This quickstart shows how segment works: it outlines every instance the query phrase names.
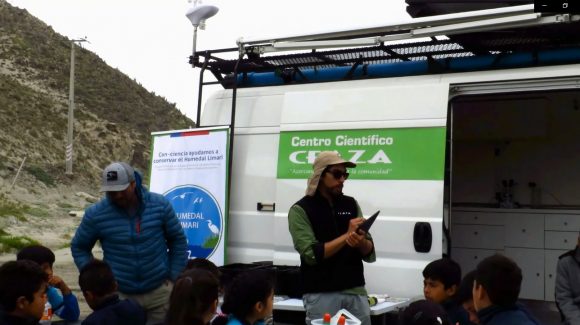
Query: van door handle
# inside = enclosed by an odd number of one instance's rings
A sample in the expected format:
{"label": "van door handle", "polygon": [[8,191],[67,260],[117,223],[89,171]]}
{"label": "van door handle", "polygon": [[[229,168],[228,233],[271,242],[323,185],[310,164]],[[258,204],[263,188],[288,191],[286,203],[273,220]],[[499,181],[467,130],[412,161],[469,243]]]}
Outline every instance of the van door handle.
{"label": "van door handle", "polygon": [[430,251],[432,244],[432,229],[429,223],[425,222],[417,222],[414,227],[413,237],[414,249],[418,252],[426,253]]}
{"label": "van door handle", "polygon": [[257,202],[257,211],[270,211],[274,212],[275,210],[275,203],[267,203]]}

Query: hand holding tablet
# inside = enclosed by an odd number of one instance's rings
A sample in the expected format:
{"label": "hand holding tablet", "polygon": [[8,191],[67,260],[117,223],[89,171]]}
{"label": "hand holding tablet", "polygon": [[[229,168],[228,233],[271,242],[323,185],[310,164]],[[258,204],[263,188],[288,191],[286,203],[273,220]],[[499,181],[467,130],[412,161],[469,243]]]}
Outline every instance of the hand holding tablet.
{"label": "hand holding tablet", "polygon": [[363,230],[367,234],[369,230],[372,225],[376,219],[380,212],[380,210],[376,212],[373,215],[367,219],[361,224],[358,227],[356,231],[358,233],[359,230]]}

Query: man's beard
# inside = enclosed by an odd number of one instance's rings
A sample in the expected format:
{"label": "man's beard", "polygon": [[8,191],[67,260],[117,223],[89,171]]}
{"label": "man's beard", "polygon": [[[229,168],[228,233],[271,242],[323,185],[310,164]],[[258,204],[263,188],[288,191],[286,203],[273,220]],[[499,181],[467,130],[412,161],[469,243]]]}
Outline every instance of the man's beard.
{"label": "man's beard", "polygon": [[343,195],[342,186],[337,186],[333,188],[329,191],[331,196],[334,198],[335,198],[339,197]]}

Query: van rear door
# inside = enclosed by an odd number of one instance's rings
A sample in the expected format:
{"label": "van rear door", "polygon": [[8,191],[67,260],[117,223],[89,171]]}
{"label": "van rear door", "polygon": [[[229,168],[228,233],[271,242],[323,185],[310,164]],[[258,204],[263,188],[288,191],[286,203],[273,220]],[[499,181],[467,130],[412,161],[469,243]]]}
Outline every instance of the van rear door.
{"label": "van rear door", "polygon": [[422,294],[422,270],[427,263],[442,256],[442,232],[446,129],[449,86],[434,77],[415,77],[353,81],[311,85],[308,89],[302,87],[285,92],[281,118],[276,191],[276,208],[274,234],[275,241],[274,264],[299,265],[299,257],[294,249],[288,229],[287,214],[290,207],[303,196],[316,154],[325,150],[336,150],[346,159],[357,163],[343,189],[344,193],[357,199],[366,218],[379,209],[380,214],[370,231],[374,239],[377,262],[365,265],[366,286],[370,293],[386,293],[392,296],[409,297]]}

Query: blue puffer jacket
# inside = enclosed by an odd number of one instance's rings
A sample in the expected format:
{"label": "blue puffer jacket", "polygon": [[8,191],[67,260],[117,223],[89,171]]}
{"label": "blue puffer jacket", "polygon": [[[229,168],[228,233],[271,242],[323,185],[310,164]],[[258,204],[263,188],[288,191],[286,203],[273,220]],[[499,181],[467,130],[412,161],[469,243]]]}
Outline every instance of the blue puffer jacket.
{"label": "blue puffer jacket", "polygon": [[87,208],[81,223],[71,243],[71,249],[75,264],[80,269],[93,258],[91,251],[98,239],[101,244],[104,255],[104,259],[111,267],[118,283],[120,292],[128,294],[139,294],[148,292],[158,287],[166,280],[175,280],[185,267],[187,260],[187,241],[183,230],[169,201],[159,194],[148,192],[141,184],[141,176],[135,171],[137,193],[141,203],[137,215],[131,218],[124,210],[118,207],[106,198]]}

